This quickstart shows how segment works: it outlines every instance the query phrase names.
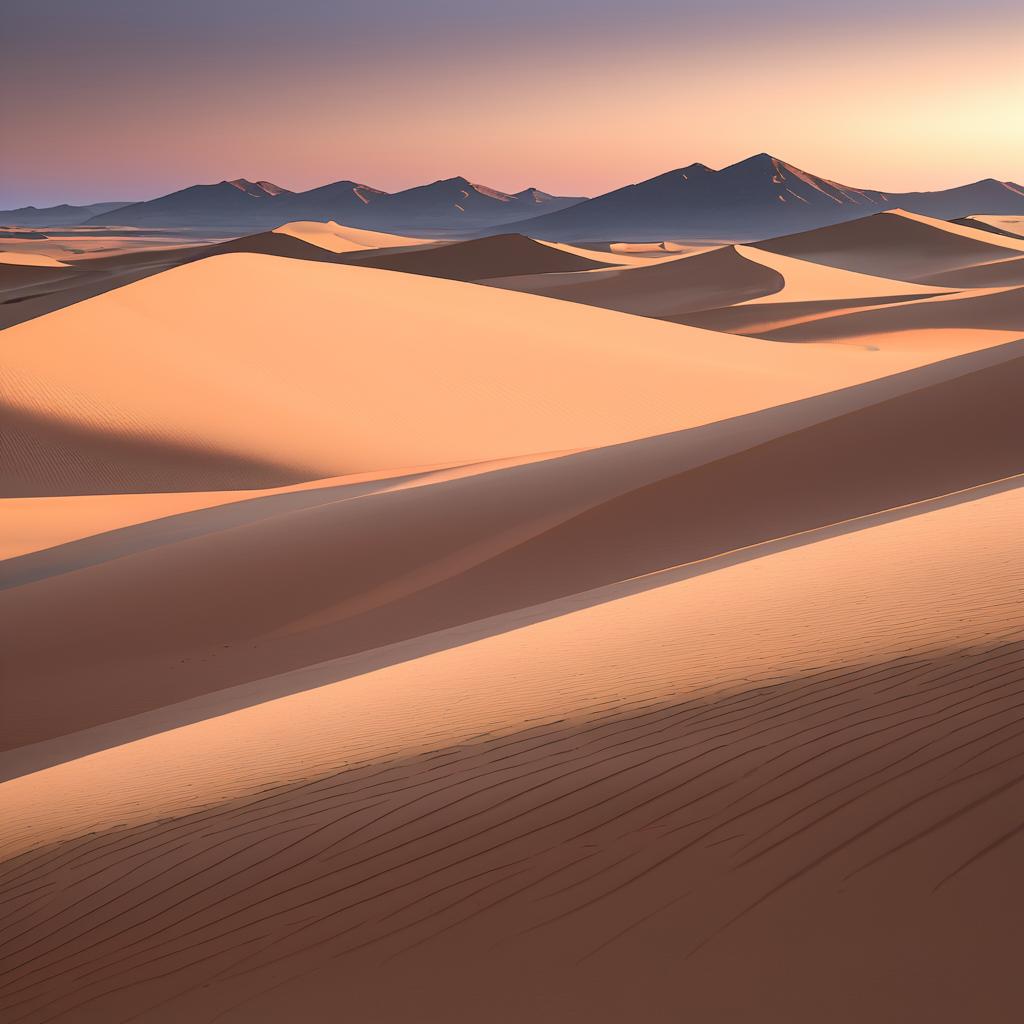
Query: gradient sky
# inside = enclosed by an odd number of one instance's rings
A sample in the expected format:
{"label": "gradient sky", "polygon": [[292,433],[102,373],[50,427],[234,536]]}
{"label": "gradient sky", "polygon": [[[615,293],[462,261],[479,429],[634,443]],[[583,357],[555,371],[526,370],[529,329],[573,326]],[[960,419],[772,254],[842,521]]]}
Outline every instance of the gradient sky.
{"label": "gradient sky", "polygon": [[564,194],[594,194],[699,160],[716,168],[762,150],[846,184],[894,190],[942,188],[987,176],[1024,181],[1024,9],[1018,0],[841,0],[365,0],[1,0],[0,207],[150,197],[190,184],[243,176],[268,179],[297,190],[348,177],[390,190],[458,174],[509,191],[532,185]]}

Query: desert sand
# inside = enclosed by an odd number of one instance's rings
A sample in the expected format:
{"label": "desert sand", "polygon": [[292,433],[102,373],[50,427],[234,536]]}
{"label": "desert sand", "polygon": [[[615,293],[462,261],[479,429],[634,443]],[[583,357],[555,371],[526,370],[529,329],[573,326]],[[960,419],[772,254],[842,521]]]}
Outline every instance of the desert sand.
{"label": "desert sand", "polygon": [[[0,634],[4,663],[0,758],[0,1016],[13,1022],[425,1022],[799,1021],[1014,1021],[1024,888],[1021,884],[1024,672],[1024,407],[1024,247],[993,231],[895,212],[754,245],[602,251],[508,235],[451,244],[312,223],[118,263],[3,332]],[[83,267],[3,266],[11,274],[85,275]]]}
{"label": "desert sand", "polygon": [[333,253],[344,253],[372,249],[395,248],[428,244],[434,240],[397,235],[342,225],[334,221],[325,222],[298,221],[288,223],[274,229],[276,233],[285,234],[316,245]]}

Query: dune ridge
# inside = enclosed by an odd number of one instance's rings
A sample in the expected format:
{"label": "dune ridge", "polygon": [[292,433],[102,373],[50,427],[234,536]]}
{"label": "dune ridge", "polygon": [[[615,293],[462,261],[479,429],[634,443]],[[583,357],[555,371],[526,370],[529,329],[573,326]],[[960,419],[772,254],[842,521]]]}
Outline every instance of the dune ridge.
{"label": "dune ridge", "polygon": [[[527,986],[494,1013],[511,1022],[540,997],[563,1019],[607,1019],[622,1010],[608,976],[610,963],[641,981],[640,1007],[653,1021],[719,1008],[737,957],[761,964],[727,1003],[745,1014],[766,1003],[798,1011],[783,966],[796,949],[816,991],[849,993],[837,1020],[860,1020],[888,997],[932,1002],[935,982],[914,968],[918,956],[960,962],[987,981],[979,990],[940,983],[939,998],[955,1012],[1000,1012],[1005,931],[1017,915],[1012,810],[1022,751],[1013,729],[1020,703],[1020,561],[1008,572],[1005,544],[1021,515],[1020,488],[773,555],[580,611],[408,664],[119,747],[89,759],[87,775],[62,765],[5,785],[31,839],[8,847],[4,879],[18,911],[2,934],[8,956],[4,1007],[31,1022],[68,1012],[87,1022],[114,1011],[169,1022],[184,1014],[267,1021],[298,1011],[311,1020],[328,1020],[340,985],[353,1012],[462,1016],[514,965]],[[67,882],[26,917],[24,897],[58,865],[66,864]],[[836,918],[864,951],[853,970],[839,955]],[[637,650],[645,651],[642,688],[635,681]],[[398,969],[413,989],[387,984]]]}
{"label": "dune ridge", "polygon": [[[8,415],[27,417],[43,431],[86,433],[102,469],[92,487],[100,492],[139,490],[138,475],[122,467],[125,444],[148,460],[150,490],[212,490],[244,486],[263,487],[396,467],[479,461],[545,451],[594,447],[718,419],[901,370],[928,360],[926,356],[773,348],[733,336],[687,329],[506,291],[376,270],[233,253],[182,266],[7,330],[3,373]],[[63,446],[44,461],[23,453],[26,470],[7,496],[87,493],[88,485]],[[277,340],[292,335],[297,309],[309,326],[291,347]],[[418,344],[416,331],[428,331],[436,341],[428,350]],[[360,344],[368,332],[377,340],[372,349]],[[371,420],[383,426],[371,433],[363,425]],[[650,273],[673,264],[622,273]]]}

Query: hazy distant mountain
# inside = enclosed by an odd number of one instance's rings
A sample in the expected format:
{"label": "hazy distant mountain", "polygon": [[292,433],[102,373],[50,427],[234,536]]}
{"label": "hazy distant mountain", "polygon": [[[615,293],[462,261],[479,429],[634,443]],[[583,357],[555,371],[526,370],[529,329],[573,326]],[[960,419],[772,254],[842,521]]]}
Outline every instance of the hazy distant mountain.
{"label": "hazy distant mountain", "polygon": [[994,215],[1024,213],[1024,186],[1011,182],[1002,182],[990,178],[942,191],[905,193],[892,196],[898,207],[937,218],[950,220],[973,214],[989,214]]}
{"label": "hazy distant mountain", "polygon": [[130,205],[126,202],[106,202],[77,206],[65,204],[44,208],[30,206],[9,210],[0,210],[0,224],[9,225],[42,227],[49,226],[71,226],[81,224],[98,215]]}
{"label": "hazy distant mountain", "polygon": [[[334,221],[359,227],[409,235],[454,236],[495,233],[514,223],[518,232],[544,239],[645,241],[677,238],[719,240],[756,240],[819,227],[898,207],[946,220],[972,214],[1024,214],[1024,187],[991,179],[936,192],[893,193],[855,188],[809,173],[764,152],[717,171],[698,162],[591,199],[554,196],[533,187],[511,194],[456,176],[392,193],[346,179],[303,192],[293,192],[269,182],[243,179],[190,187],[150,201],[118,206],[92,216],[88,223],[223,229],[224,233],[269,229],[292,220]],[[0,221],[20,224],[71,223],[55,211],[78,209],[55,207],[42,219],[30,219],[13,210],[0,215]]]}
{"label": "hazy distant mountain", "polygon": [[281,214],[284,220],[313,220],[324,221],[333,220],[343,224],[362,226],[370,215],[369,211],[379,200],[388,196],[386,192],[354,181],[343,180],[298,193],[288,193],[277,200],[273,214],[276,219]]}
{"label": "hazy distant mountain", "polygon": [[945,218],[976,212],[997,213],[1024,211],[1024,191],[1017,185],[990,180],[938,192],[922,193],[888,193],[845,186],[802,170],[775,157],[762,153],[717,171],[698,163],[622,188],[562,210],[516,224],[519,232],[551,240],[610,240],[638,241],[671,238],[712,239],[755,239],[818,227],[898,207]]}
{"label": "hazy distant mountain", "polygon": [[[230,226],[260,223],[271,203],[280,202],[294,194],[270,182],[237,179],[208,185],[195,185],[153,200],[132,204],[91,218],[89,224],[112,224],[134,226],[174,227],[181,226]],[[271,222],[276,218],[270,215]]]}
{"label": "hazy distant mountain", "polygon": [[574,197],[556,197],[532,187],[512,195],[471,181],[463,177],[453,177],[409,189],[387,196],[375,209],[378,218],[376,226],[390,230],[408,232],[416,231],[449,232],[506,224],[537,215],[538,209],[546,211],[562,209],[583,201]]}
{"label": "hazy distant mountain", "polygon": [[291,192],[269,182],[240,179],[209,185],[196,185],[147,202],[137,203],[94,217],[90,223],[140,226],[269,228],[294,219],[333,220],[355,226],[402,232],[466,233],[534,216],[540,211],[558,210],[582,201],[578,198],[556,197],[533,187],[511,195],[457,176],[391,194],[347,179],[303,192]]}

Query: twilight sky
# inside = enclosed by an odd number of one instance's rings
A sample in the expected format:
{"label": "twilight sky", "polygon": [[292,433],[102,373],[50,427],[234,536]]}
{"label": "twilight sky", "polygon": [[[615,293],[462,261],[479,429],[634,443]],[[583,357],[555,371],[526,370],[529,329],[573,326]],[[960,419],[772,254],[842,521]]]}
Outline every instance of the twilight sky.
{"label": "twilight sky", "polygon": [[347,177],[390,190],[458,174],[509,191],[531,185],[566,194],[593,194],[699,160],[716,168],[762,150],[850,185],[895,190],[939,188],[990,176],[1024,181],[1024,74],[1021,70],[1024,12],[1018,0],[683,0],[87,0],[0,0],[0,146],[0,207],[147,198],[190,184],[243,176],[301,189]]}

